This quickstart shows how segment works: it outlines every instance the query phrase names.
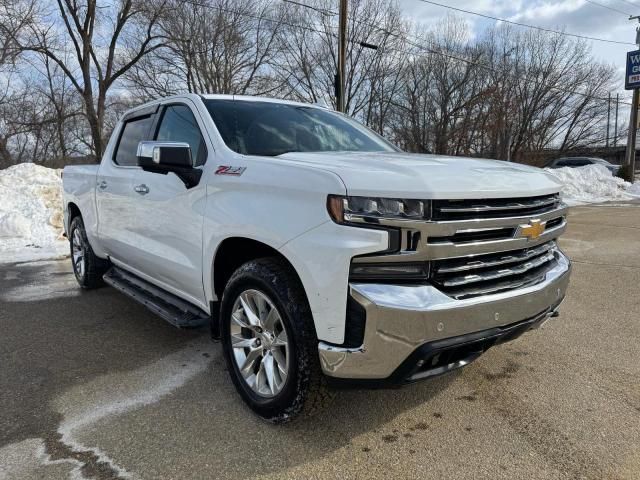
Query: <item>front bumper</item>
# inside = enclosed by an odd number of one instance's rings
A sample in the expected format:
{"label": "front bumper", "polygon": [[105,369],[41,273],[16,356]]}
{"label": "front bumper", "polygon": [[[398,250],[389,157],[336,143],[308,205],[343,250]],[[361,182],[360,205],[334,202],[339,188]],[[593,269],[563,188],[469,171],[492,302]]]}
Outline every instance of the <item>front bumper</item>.
{"label": "front bumper", "polygon": [[[511,339],[530,328],[538,325],[554,314],[564,296],[569,283],[570,263],[567,257],[558,251],[557,265],[548,271],[544,281],[532,286],[507,292],[461,300],[452,299],[433,286],[423,285],[350,284],[350,294],[366,310],[366,323],[363,345],[358,348],[346,348],[321,342],[318,349],[324,374],[337,379],[391,381],[401,383],[440,374],[468,363],[493,344]],[[438,352],[454,352],[449,363],[443,364]],[[432,362],[434,368],[424,367],[424,361]],[[475,348],[483,338],[483,349]],[[465,345],[474,347],[464,349]]]}

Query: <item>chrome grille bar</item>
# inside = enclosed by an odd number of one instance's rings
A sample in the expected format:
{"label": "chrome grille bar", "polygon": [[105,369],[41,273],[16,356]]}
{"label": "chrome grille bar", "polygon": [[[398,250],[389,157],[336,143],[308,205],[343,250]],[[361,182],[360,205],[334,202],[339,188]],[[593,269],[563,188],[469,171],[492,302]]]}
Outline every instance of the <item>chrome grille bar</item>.
{"label": "chrome grille bar", "polygon": [[480,272],[469,275],[465,275],[449,277],[439,282],[443,287],[454,287],[466,285],[473,283],[484,282],[522,274],[539,267],[553,260],[554,256],[552,252],[547,252],[542,255],[521,264],[498,270],[493,270]]}
{"label": "chrome grille bar", "polygon": [[437,207],[440,212],[447,213],[465,213],[486,212],[490,212],[510,210],[515,210],[533,208],[540,208],[546,206],[554,205],[559,201],[555,197],[554,198],[516,202],[499,205],[480,205],[468,207],[458,207],[454,206],[446,207]]}
{"label": "chrome grille bar", "polygon": [[468,260],[458,261],[454,266],[440,266],[436,267],[436,273],[441,274],[454,273],[478,269],[487,268],[525,261],[529,259],[545,253],[549,251],[556,246],[555,242],[549,242],[537,247],[515,252],[510,252],[497,258],[487,259],[475,259],[472,257]]}
{"label": "chrome grille bar", "polygon": [[522,288],[542,282],[545,279],[546,271],[533,274],[534,275],[526,275],[515,280],[511,279],[485,285],[481,284],[476,287],[459,289],[458,291],[452,290],[445,292],[450,296],[457,299],[461,299],[484,295],[494,294],[500,292]]}
{"label": "chrome grille bar", "polygon": [[547,242],[556,238],[563,233],[566,228],[566,221],[563,219],[561,223],[547,230],[535,240],[531,240],[523,237],[516,237],[504,239],[488,240],[480,240],[471,242],[459,243],[448,242],[432,243],[428,243],[426,251],[427,253],[427,259],[432,260],[463,257],[523,249],[539,245]]}

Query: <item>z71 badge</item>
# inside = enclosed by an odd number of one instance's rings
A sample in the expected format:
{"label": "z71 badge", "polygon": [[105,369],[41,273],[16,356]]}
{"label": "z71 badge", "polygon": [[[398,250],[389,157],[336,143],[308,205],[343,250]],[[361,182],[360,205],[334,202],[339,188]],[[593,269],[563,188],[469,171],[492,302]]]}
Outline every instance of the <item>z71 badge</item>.
{"label": "z71 badge", "polygon": [[221,165],[220,165],[215,172],[216,175],[230,175],[239,176],[243,174],[243,173],[246,169],[246,167],[227,166]]}

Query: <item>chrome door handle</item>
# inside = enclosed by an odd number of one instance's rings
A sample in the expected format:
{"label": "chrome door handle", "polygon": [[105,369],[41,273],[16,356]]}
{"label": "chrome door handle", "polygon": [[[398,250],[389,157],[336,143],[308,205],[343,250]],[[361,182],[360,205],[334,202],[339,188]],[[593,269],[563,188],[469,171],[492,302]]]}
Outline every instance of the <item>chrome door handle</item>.
{"label": "chrome door handle", "polygon": [[107,183],[107,182],[103,180],[97,183],[97,187],[102,190],[106,189],[108,184]]}
{"label": "chrome door handle", "polygon": [[135,186],[134,189],[136,192],[142,195],[147,195],[145,194],[149,193],[149,188],[145,184],[142,184]]}

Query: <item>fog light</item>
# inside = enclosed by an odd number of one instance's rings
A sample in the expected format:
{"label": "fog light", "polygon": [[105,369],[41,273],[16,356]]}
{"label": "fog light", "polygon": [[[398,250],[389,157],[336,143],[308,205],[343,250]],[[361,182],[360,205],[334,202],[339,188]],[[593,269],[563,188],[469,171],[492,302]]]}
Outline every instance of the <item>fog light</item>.
{"label": "fog light", "polygon": [[406,280],[422,280],[426,278],[428,273],[427,263],[413,263],[409,264],[403,263],[352,263],[350,271],[350,280],[395,280],[399,281]]}

